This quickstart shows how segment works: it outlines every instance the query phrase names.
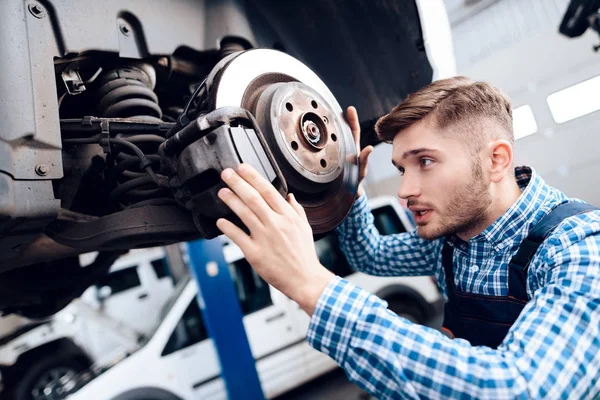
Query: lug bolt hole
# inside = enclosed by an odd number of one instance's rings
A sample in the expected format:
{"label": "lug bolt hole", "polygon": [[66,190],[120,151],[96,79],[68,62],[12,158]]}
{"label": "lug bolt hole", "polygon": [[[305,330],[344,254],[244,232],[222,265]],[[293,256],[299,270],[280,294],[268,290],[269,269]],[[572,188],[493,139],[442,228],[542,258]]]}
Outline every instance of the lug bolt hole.
{"label": "lug bolt hole", "polygon": [[320,163],[323,168],[326,168],[327,164],[327,163],[323,158],[322,160],[321,158]]}
{"label": "lug bolt hole", "polygon": [[298,150],[298,143],[296,141],[292,141],[291,144],[291,146],[294,151]]}
{"label": "lug bolt hole", "polygon": [[292,104],[288,102],[287,104],[286,102],[286,108],[289,112],[293,111],[293,106]]}
{"label": "lug bolt hole", "polygon": [[318,105],[316,101],[312,100],[314,101],[311,101],[311,104],[314,109],[317,109]]}
{"label": "lug bolt hole", "polygon": [[332,142],[333,140],[334,142],[337,141],[337,137],[333,132],[331,135]]}

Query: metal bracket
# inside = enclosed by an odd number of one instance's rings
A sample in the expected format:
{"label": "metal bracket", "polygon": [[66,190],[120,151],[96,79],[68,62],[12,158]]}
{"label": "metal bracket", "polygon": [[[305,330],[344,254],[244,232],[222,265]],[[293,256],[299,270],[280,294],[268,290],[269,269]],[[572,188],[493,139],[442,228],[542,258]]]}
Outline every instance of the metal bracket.
{"label": "metal bracket", "polygon": [[71,95],[75,95],[80,94],[86,90],[86,88],[80,75],[78,70],[64,70],[61,74],[62,79],[64,83],[68,93]]}
{"label": "metal bracket", "polygon": [[110,153],[110,125],[109,121],[105,120],[101,120],[100,123],[101,130],[100,137],[100,142],[103,149],[104,153]]}

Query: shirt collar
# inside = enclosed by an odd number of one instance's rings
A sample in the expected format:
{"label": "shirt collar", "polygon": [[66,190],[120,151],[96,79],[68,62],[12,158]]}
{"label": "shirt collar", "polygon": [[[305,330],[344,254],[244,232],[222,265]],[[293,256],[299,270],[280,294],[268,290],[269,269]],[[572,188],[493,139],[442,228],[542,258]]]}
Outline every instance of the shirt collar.
{"label": "shirt collar", "polygon": [[[479,234],[469,240],[470,243],[477,242],[486,242],[495,248],[495,250],[499,250],[509,243],[517,232],[532,218],[535,213],[542,205],[549,192],[549,188],[542,178],[531,167],[525,166],[519,166],[515,168],[515,175],[517,183],[522,192],[516,202],[503,214],[498,219]],[[463,247],[467,244],[453,234],[448,241],[453,246],[460,246],[461,241]]]}

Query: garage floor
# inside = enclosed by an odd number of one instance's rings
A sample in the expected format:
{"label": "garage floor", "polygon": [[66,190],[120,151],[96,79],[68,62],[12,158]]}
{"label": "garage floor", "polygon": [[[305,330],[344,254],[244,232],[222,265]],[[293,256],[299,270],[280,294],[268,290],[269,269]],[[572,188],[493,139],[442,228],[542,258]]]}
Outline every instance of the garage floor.
{"label": "garage floor", "polygon": [[276,400],[367,400],[372,398],[367,393],[348,380],[343,370],[339,368],[285,394],[273,399]]}

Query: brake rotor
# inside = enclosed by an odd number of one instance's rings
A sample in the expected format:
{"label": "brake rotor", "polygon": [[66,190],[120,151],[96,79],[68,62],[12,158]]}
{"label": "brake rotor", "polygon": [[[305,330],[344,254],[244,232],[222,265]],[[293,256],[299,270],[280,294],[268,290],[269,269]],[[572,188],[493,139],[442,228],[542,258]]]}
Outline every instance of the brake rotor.
{"label": "brake rotor", "polygon": [[354,201],[358,184],[357,154],[351,131],[345,120],[342,109],[331,92],[316,74],[301,62],[282,52],[265,49],[257,49],[234,54],[221,61],[207,79],[207,85],[211,110],[226,106],[243,107],[252,113],[273,152],[287,182],[290,191],[304,208],[315,235],[333,230],[347,215]]}

